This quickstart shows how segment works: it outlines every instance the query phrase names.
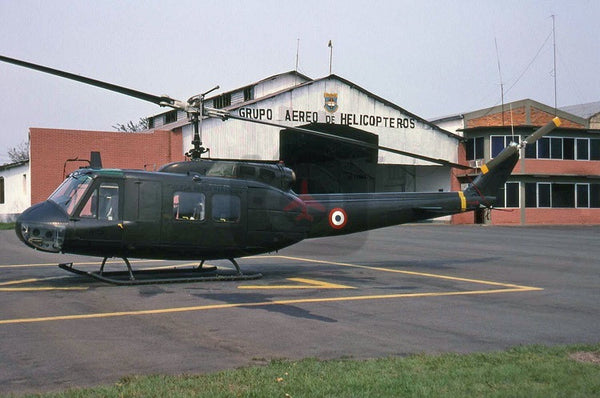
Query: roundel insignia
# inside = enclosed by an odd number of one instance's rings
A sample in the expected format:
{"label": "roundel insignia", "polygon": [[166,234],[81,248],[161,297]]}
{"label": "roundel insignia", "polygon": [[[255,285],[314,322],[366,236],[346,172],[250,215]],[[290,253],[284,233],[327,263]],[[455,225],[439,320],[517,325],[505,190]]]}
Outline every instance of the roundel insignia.
{"label": "roundel insignia", "polygon": [[329,223],[332,228],[337,229],[341,229],[346,225],[347,221],[347,215],[345,211],[341,208],[333,208],[329,213]]}

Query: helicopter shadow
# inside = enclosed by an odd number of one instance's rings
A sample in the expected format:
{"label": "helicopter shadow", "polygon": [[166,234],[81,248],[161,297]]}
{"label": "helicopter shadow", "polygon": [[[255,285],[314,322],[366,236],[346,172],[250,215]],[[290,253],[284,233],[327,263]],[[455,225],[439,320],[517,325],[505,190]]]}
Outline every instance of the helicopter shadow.
{"label": "helicopter shadow", "polygon": [[[221,294],[219,293],[213,294],[192,294],[192,296],[198,297],[203,299],[214,300],[229,304],[233,303],[238,304],[240,308],[253,309],[259,309],[288,316],[323,322],[334,323],[339,321],[336,319],[315,314],[305,309],[293,305],[285,304],[272,304],[258,305],[255,303],[268,303],[273,301],[273,296],[266,294],[253,293]],[[249,305],[244,306],[244,302]]]}

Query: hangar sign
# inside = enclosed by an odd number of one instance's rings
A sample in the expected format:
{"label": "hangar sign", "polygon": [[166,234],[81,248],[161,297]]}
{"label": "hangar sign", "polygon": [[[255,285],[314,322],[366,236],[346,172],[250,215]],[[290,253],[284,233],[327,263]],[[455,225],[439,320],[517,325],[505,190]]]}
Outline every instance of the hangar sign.
{"label": "hangar sign", "polygon": [[364,126],[381,128],[412,129],[416,128],[416,119],[407,117],[393,117],[373,114],[357,113],[347,113],[341,112],[337,114],[330,114],[322,111],[318,111],[303,109],[295,109],[291,107],[279,107],[277,114],[277,119],[274,119],[275,112],[270,108],[255,108],[243,107],[238,109],[238,115],[244,118],[258,120],[279,121],[305,123],[320,123],[337,124],[351,126]]}

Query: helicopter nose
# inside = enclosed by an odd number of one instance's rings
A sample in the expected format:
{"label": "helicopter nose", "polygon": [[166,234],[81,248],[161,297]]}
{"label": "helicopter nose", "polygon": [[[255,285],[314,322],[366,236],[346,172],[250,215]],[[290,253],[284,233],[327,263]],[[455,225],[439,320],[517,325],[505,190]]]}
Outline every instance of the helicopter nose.
{"label": "helicopter nose", "polygon": [[51,201],[46,201],[35,205],[27,209],[17,218],[15,226],[15,231],[18,237],[27,245],[35,249],[51,252],[60,252],[64,241],[66,227],[68,223],[68,217],[65,212]]}

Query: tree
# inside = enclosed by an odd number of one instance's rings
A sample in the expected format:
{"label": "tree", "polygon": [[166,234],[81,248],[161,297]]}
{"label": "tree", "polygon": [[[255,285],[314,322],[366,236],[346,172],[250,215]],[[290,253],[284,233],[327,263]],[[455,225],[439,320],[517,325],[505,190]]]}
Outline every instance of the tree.
{"label": "tree", "polygon": [[112,126],[116,130],[122,132],[137,132],[141,131],[148,130],[149,126],[149,118],[140,118],[139,122],[137,123],[130,121],[125,125],[118,123]]}
{"label": "tree", "polygon": [[10,160],[14,163],[25,161],[29,161],[29,141],[25,141],[15,147],[9,149],[7,153]]}

